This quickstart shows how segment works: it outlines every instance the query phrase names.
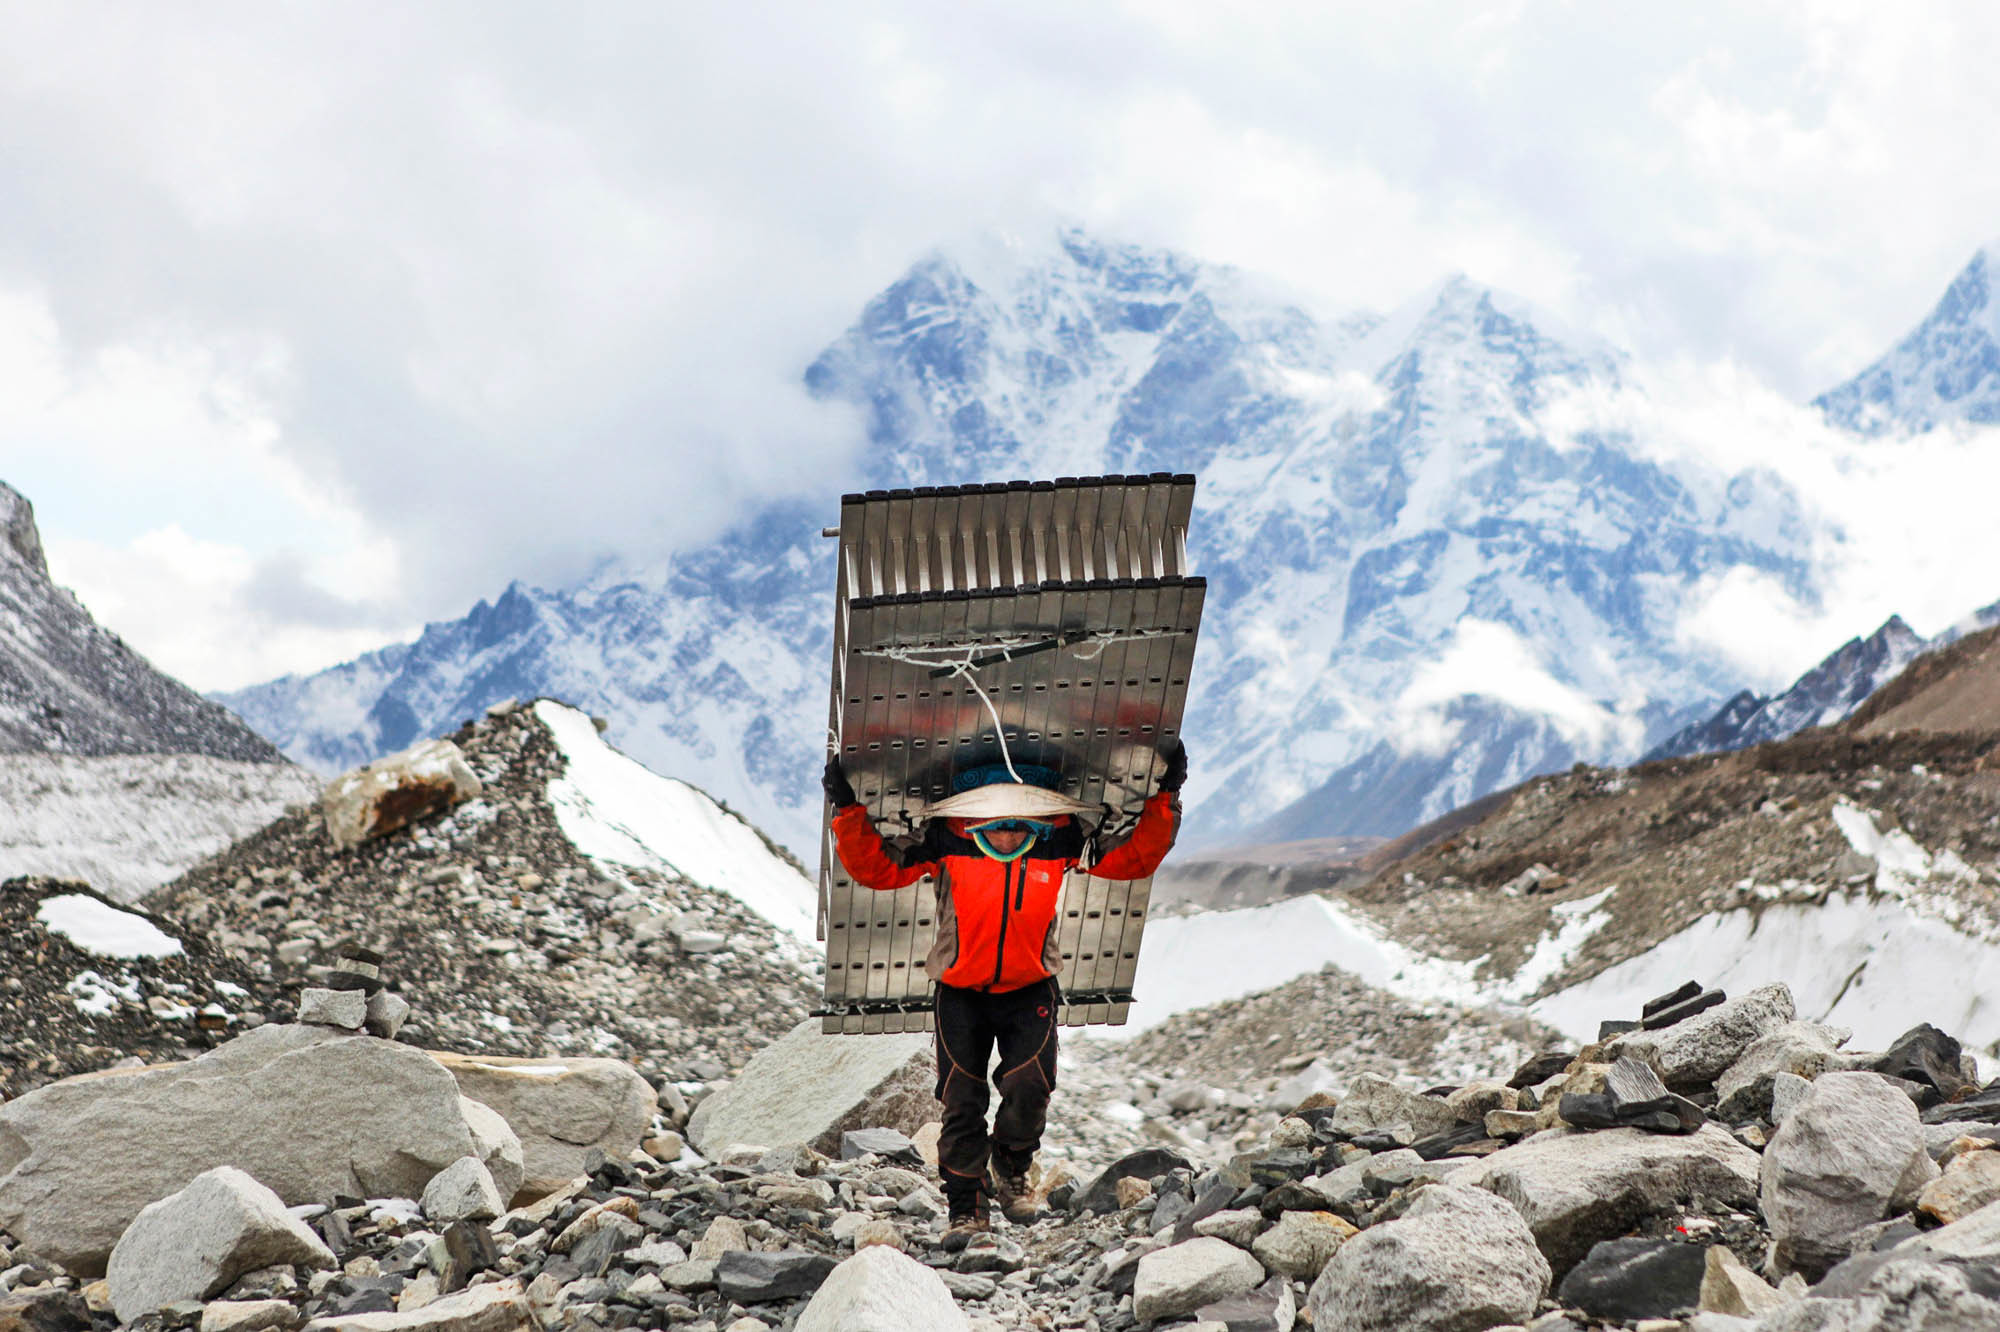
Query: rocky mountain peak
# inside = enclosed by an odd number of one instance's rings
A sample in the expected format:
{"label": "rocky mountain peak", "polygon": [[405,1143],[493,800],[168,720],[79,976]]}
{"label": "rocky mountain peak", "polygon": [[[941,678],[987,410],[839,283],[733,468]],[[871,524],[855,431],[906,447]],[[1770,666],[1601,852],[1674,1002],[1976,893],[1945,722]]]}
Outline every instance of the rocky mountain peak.
{"label": "rocky mountain peak", "polygon": [[0,481],[0,550],[25,564],[30,571],[46,580],[47,569],[31,503],[17,491]]}
{"label": "rocky mountain peak", "polygon": [[1850,380],[1813,400],[1833,424],[1870,435],[1923,431],[1947,423],[2000,424],[2000,304],[1994,300],[1994,282],[2000,279],[2000,240],[1977,251],[1947,289],[1929,315],[1882,358]]}

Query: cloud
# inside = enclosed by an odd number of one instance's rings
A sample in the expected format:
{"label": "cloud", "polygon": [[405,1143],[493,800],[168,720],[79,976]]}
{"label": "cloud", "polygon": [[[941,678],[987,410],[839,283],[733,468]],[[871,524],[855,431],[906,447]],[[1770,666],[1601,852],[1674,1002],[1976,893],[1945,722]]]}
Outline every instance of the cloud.
{"label": "cloud", "polygon": [[1437,752],[1449,746],[1456,732],[1444,714],[1446,706],[1462,698],[1484,698],[1545,720],[1578,748],[1601,752],[1617,750],[1635,751],[1644,737],[1644,723],[1637,717],[1620,715],[1554,677],[1527,642],[1505,624],[1468,617],[1455,624],[1453,638],[1437,658],[1420,666],[1394,705],[1398,718],[1394,733],[1407,752]]}
{"label": "cloud", "polygon": [[[446,1],[426,6],[12,7],[0,26],[0,304],[0,376],[31,364],[40,407],[0,406],[0,474],[29,494],[71,549],[123,550],[166,525],[249,553],[263,589],[216,615],[261,615],[295,566],[294,607],[328,632],[453,614],[516,577],[559,584],[613,550],[644,555],[704,541],[765,497],[838,493],[862,444],[853,418],[808,401],[799,372],[901,268],[939,241],[990,226],[1030,234],[1059,216],[1280,276],[1332,309],[1392,305],[1454,268],[1522,293],[1650,358],[1734,363],[1790,401],[1858,368],[1914,320],[2000,215],[1991,126],[2000,115],[2000,12],[1960,6],[1913,21],[1892,6],[1711,3],[1616,12],[1541,0],[1490,6],[1134,3],[664,5],[608,2],[582,14],[541,5]],[[87,478],[32,440],[88,435]],[[343,566],[382,549],[391,577],[359,581]]]}

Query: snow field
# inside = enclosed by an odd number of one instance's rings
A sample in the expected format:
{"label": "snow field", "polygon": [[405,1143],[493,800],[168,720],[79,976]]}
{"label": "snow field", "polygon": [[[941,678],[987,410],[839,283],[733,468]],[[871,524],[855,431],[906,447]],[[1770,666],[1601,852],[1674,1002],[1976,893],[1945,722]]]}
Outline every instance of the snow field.
{"label": "snow field", "polygon": [[178,955],[184,950],[180,941],[164,933],[147,918],[108,905],[92,897],[74,893],[44,898],[37,906],[37,918],[46,928],[70,941],[77,947],[96,956],[121,959],[158,958]]}
{"label": "snow field", "polygon": [[692,786],[658,774],[607,745],[584,712],[545,699],[535,705],[535,715],[548,727],[567,760],[566,774],[550,783],[548,796],[562,831],[584,855],[619,866],[663,870],[736,899],[774,925],[808,942],[815,936],[816,892],[805,876],[773,851],[750,825]]}

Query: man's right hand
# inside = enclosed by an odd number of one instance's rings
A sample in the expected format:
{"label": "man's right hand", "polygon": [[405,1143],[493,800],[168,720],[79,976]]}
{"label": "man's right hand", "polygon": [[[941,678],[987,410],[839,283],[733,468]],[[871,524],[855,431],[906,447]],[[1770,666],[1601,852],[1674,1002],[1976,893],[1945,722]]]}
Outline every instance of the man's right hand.
{"label": "man's right hand", "polygon": [[839,757],[836,755],[829,757],[822,778],[823,789],[829,802],[838,809],[858,803],[856,795]]}

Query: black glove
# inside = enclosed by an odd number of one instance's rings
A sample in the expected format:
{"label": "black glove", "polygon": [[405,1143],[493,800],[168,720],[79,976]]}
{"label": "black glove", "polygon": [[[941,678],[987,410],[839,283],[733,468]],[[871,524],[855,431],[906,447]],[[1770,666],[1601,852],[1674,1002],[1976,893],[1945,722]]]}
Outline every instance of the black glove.
{"label": "black glove", "polygon": [[822,779],[823,789],[830,803],[838,809],[858,803],[855,792],[845,773],[840,759],[837,755],[828,758]]}
{"label": "black glove", "polygon": [[1163,751],[1162,756],[1166,763],[1166,768],[1159,780],[1159,790],[1178,793],[1186,780],[1188,768],[1187,754],[1184,744],[1176,739],[1170,750]]}

